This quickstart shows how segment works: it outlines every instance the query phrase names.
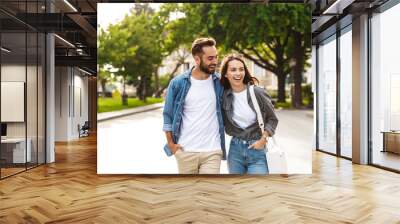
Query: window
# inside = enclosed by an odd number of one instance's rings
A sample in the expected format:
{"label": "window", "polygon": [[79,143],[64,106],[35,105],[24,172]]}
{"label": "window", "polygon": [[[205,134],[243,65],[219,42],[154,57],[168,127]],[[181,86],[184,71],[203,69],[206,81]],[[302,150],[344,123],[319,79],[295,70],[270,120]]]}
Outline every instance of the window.
{"label": "window", "polygon": [[400,170],[400,105],[398,97],[400,94],[400,64],[398,60],[398,55],[400,51],[399,38],[400,40],[400,32],[396,29],[398,21],[400,21],[400,4],[399,4],[379,14],[374,14],[371,20],[371,99],[370,103],[371,105],[371,115],[372,164],[379,165],[393,169]]}
{"label": "window", "polygon": [[[0,35],[0,45],[1,49],[0,66],[1,71],[0,80],[2,88],[1,93],[1,98],[13,95],[16,100],[14,104],[18,104],[18,111],[11,111],[9,106],[0,105],[1,114],[18,115],[10,119],[5,116],[1,118],[1,123],[7,125],[7,130],[1,141],[0,148],[0,178],[4,178],[41,164],[45,163],[45,65],[45,35],[32,28],[27,26],[13,17],[0,12],[0,17],[5,21],[1,24]],[[44,5],[44,1],[36,1],[34,2],[20,2],[18,5],[21,13],[36,13],[43,9],[40,6]],[[5,6],[1,2],[0,6]]]}
{"label": "window", "polygon": [[352,37],[351,26],[349,26],[343,30],[340,39],[340,144],[340,154],[345,157],[352,158],[352,93]]}
{"label": "window", "polygon": [[336,153],[336,34],[319,45],[318,52],[318,105],[319,103],[318,110],[318,149],[331,153]]}

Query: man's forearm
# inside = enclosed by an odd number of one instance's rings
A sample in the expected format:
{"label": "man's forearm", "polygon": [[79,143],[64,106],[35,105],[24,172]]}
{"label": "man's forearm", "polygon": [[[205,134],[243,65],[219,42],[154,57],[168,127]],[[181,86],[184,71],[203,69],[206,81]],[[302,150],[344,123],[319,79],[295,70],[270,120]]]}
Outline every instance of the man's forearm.
{"label": "man's forearm", "polygon": [[167,131],[165,132],[166,136],[168,145],[175,144],[173,140],[172,133],[171,131]]}

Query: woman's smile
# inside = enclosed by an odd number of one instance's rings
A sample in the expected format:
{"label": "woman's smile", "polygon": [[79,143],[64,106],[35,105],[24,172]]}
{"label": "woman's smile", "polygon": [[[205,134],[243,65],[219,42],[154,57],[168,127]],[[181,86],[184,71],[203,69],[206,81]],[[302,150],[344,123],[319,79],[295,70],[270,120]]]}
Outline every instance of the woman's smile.
{"label": "woman's smile", "polygon": [[242,75],[234,75],[233,78],[234,80],[238,80],[238,81],[242,80],[243,76],[242,78]]}

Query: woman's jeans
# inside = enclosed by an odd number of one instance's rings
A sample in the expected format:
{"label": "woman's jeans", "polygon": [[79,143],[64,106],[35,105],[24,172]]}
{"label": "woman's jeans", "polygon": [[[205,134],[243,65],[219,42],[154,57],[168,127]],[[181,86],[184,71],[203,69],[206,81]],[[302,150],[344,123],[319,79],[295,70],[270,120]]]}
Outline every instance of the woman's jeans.
{"label": "woman's jeans", "polygon": [[230,174],[268,174],[268,169],[265,150],[261,149],[247,148],[257,140],[246,141],[235,137],[233,137],[230,143],[228,158],[228,168]]}

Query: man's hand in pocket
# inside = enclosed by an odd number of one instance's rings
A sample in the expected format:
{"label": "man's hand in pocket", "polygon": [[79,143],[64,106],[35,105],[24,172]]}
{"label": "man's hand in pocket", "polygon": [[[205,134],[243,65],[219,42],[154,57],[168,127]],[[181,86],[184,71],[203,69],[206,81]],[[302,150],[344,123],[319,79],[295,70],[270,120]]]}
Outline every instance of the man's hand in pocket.
{"label": "man's hand in pocket", "polygon": [[180,149],[182,149],[182,146],[178,144],[169,144],[168,146],[173,154],[175,155],[176,152]]}

